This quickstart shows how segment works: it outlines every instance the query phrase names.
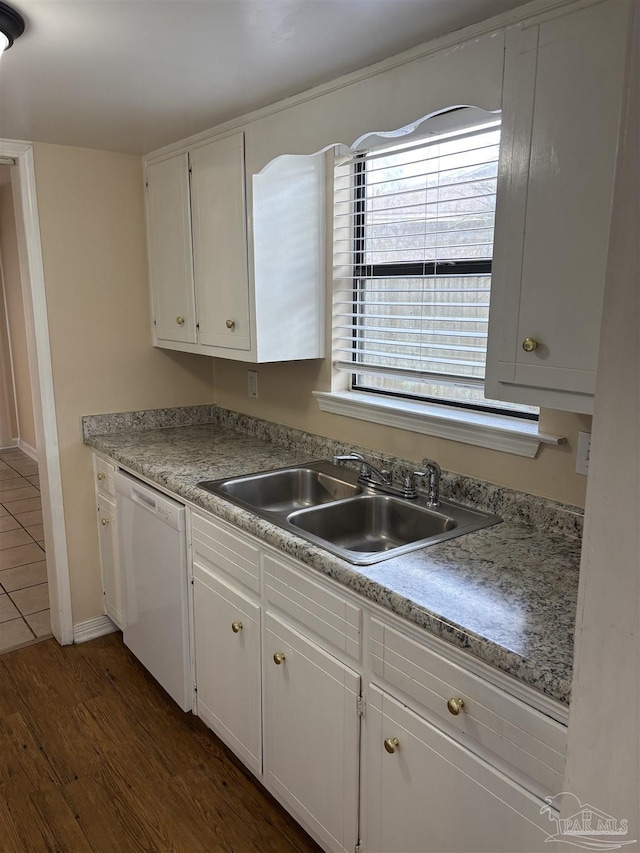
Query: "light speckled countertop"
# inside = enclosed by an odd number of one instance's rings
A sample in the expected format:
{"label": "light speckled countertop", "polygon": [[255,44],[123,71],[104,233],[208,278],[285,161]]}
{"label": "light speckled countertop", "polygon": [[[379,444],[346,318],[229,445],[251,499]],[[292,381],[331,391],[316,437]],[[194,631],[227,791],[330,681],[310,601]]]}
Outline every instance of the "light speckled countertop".
{"label": "light speckled countertop", "polygon": [[[484,507],[506,516],[502,524],[369,566],[358,568],[240,508],[195,486],[198,481],[255,472],[331,456],[312,452],[318,449],[303,441],[289,440],[285,445],[222,425],[226,419],[218,416],[218,422],[157,429],[130,428],[131,422],[116,421],[107,426],[122,430],[96,435],[104,421],[85,425],[85,443],[156,484],[273,545],[385,607],[566,705],[569,701],[581,539],[564,531],[549,532],[558,525],[521,520],[523,497],[508,499],[495,487],[476,485],[476,493],[485,495]],[[455,479],[443,477],[443,496],[461,498]],[[541,505],[531,515],[544,521],[551,510],[538,499],[531,499]],[[491,488],[499,492],[502,505],[486,499]],[[570,527],[577,524],[578,513],[569,507]]]}

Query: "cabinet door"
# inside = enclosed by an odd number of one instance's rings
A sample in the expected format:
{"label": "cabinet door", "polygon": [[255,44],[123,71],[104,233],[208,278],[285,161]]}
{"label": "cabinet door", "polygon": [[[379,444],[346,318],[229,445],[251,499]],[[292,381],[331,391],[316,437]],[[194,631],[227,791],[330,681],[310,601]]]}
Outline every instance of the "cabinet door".
{"label": "cabinet door", "polygon": [[264,672],[265,780],[290,811],[332,851],[353,851],[357,842],[359,730],[358,702],[360,679],[357,674],[268,612],[265,618],[264,653]]}
{"label": "cabinet door", "polygon": [[124,625],[123,586],[119,563],[118,548],[116,504],[102,494],[98,494],[98,521],[99,551],[102,579],[104,602],[104,611],[121,630]]}
{"label": "cabinet door", "polygon": [[194,590],[194,628],[197,713],[234,751],[251,769],[260,775],[262,768],[261,729],[260,626],[260,607],[202,566],[194,562],[193,570]]}
{"label": "cabinet door", "polygon": [[150,275],[154,320],[154,336],[156,344],[162,345],[162,341],[190,343],[195,343],[197,339],[194,295],[189,192],[189,171],[187,153],[147,166],[147,219]]}
{"label": "cabinet door", "polygon": [[486,388],[488,397],[586,412],[591,411],[595,382],[623,83],[628,3],[612,0],[535,25],[522,25],[507,32],[502,139],[497,206]]}
{"label": "cabinet door", "polygon": [[368,697],[367,713],[364,723],[363,821],[361,836],[367,853],[501,853],[521,853],[544,850],[546,838],[555,831],[554,826],[541,811],[546,805],[434,726],[372,685]]}
{"label": "cabinet door", "polygon": [[244,134],[241,132],[193,149],[190,153],[192,176],[191,190],[192,196],[194,266],[198,323],[198,340],[202,346],[248,350],[250,346],[244,171]]}
{"label": "cabinet door", "polygon": [[324,357],[325,328],[324,317],[326,281],[326,242],[325,233],[327,184],[325,170],[325,157],[323,153],[306,156],[280,156],[252,178],[253,202],[252,214],[253,234],[253,257],[258,361],[269,361],[320,358]]}

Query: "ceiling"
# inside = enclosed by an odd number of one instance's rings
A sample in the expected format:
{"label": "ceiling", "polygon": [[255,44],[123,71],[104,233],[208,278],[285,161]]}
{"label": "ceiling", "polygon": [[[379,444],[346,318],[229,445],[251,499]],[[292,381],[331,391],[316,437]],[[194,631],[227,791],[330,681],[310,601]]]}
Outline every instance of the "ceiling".
{"label": "ceiling", "polygon": [[397,53],[428,40],[524,4],[524,0],[10,0],[26,21],[26,32],[0,60],[0,138],[29,140],[137,153],[144,153]]}

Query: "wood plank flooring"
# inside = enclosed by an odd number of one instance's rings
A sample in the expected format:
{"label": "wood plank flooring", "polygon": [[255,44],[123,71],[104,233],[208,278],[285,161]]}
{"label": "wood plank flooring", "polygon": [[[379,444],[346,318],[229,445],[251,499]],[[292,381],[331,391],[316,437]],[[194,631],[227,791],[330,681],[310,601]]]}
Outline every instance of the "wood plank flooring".
{"label": "wood plank flooring", "polygon": [[320,853],[320,849],[196,717],[182,713],[128,651],[117,633],[82,645],[61,647],[52,639],[0,656],[0,853],[38,853],[42,851],[132,853],[136,851],[172,851],[186,853]]}

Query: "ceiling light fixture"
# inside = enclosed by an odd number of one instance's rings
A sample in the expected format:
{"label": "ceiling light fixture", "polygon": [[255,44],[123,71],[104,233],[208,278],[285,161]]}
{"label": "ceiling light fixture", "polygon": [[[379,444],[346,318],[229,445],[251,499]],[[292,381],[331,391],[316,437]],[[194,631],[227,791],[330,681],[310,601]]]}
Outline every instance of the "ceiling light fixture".
{"label": "ceiling light fixture", "polygon": [[11,47],[15,39],[24,33],[25,23],[21,15],[8,5],[0,1],[0,54]]}

